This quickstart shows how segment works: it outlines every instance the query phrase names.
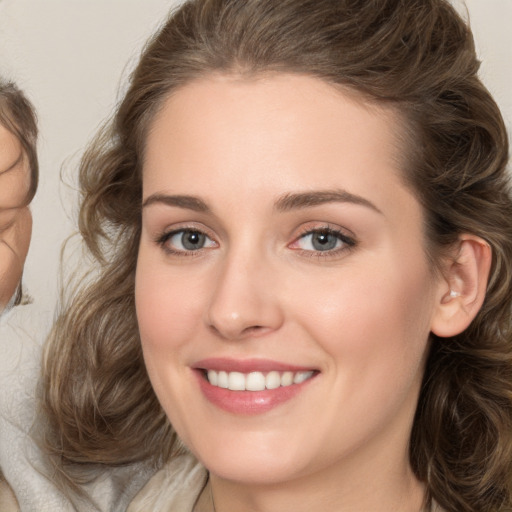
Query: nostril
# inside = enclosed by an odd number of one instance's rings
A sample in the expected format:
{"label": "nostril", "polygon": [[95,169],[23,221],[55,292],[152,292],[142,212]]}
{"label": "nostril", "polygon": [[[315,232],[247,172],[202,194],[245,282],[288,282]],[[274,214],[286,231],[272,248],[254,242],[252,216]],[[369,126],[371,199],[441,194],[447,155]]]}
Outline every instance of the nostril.
{"label": "nostril", "polygon": [[250,326],[244,329],[245,332],[247,332],[260,330],[264,327],[257,325],[253,326]]}
{"label": "nostril", "polygon": [[214,334],[221,337],[228,339],[240,339],[255,336],[263,335],[270,328],[260,325],[252,325],[242,329],[241,330],[237,329],[230,330],[229,328],[220,329],[215,325],[210,324],[209,327]]}
{"label": "nostril", "polygon": [[243,335],[255,335],[263,333],[266,329],[264,326],[256,325],[254,326],[250,326],[244,329],[242,332]]}

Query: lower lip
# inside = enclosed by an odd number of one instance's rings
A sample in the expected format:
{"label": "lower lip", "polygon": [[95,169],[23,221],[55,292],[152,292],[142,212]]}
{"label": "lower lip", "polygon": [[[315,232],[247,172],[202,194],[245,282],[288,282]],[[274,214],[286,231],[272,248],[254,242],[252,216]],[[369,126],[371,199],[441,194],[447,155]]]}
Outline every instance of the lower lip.
{"label": "lower lip", "polygon": [[265,413],[290,400],[303,390],[315,377],[314,376],[299,384],[294,384],[289,386],[285,386],[270,390],[256,391],[234,391],[216,386],[210,384],[201,371],[195,371],[199,382],[200,388],[205,397],[213,404],[223,410],[234,414],[249,415],[255,415]]}

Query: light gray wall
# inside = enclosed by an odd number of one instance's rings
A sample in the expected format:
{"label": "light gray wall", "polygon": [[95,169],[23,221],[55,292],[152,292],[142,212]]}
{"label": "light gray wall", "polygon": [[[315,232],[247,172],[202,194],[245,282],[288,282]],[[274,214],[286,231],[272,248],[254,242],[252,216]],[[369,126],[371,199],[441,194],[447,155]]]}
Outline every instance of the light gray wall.
{"label": "light gray wall", "polygon": [[[62,168],[66,183],[73,184],[78,157],[99,124],[112,110],[118,96],[118,89],[144,42],[178,0],[0,0],[0,74],[15,79],[33,101],[38,110],[41,130],[40,156],[41,178],[39,191],[33,205],[34,223],[33,241],[25,273],[25,281],[37,301],[51,302],[56,294],[60,245],[73,228],[71,220],[76,206],[73,189],[61,183],[60,174]],[[512,0],[466,0],[482,63],[482,77],[498,101],[510,126],[512,117]],[[460,7],[461,1],[454,0]]]}

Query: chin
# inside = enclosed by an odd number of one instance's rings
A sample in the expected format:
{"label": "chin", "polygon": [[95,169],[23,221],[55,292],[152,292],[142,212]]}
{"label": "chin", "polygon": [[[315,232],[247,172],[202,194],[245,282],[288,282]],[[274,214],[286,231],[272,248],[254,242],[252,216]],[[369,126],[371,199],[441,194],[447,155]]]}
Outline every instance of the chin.
{"label": "chin", "polygon": [[299,476],[298,465],[298,461],[283,460],[274,453],[264,457],[259,456],[256,453],[248,454],[242,457],[226,457],[227,453],[222,454],[222,458],[218,457],[213,457],[203,461],[203,463],[210,473],[222,479],[245,484],[258,485],[269,485],[281,483],[295,478]]}
{"label": "chin", "polygon": [[286,481],[296,478],[313,466],[311,458],[297,446],[305,445],[291,442],[291,434],[284,432],[248,432],[237,435],[232,432],[223,432],[218,430],[210,436],[203,436],[192,444],[185,441],[191,451],[213,475],[226,480],[247,484],[268,485]]}

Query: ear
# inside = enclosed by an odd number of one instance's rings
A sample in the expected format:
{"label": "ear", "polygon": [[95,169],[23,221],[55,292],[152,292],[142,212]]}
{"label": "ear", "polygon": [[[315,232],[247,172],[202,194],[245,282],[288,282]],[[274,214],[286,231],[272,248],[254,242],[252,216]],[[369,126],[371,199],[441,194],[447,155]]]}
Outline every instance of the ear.
{"label": "ear", "polygon": [[454,249],[454,255],[443,267],[443,279],[440,279],[436,301],[435,310],[432,319],[431,332],[440,337],[450,337],[461,333],[468,327],[479,311],[485,298],[492,257],[491,249],[488,243],[480,237],[469,235],[462,235]]}

